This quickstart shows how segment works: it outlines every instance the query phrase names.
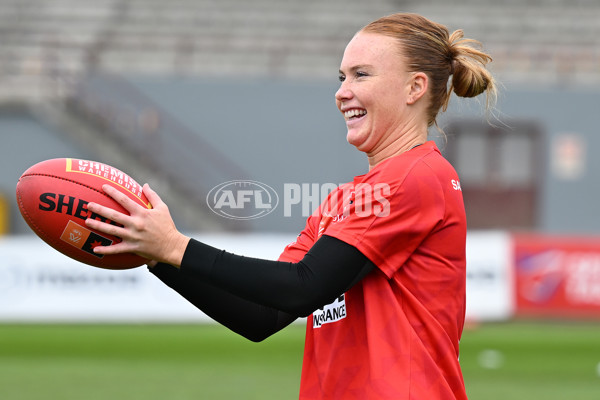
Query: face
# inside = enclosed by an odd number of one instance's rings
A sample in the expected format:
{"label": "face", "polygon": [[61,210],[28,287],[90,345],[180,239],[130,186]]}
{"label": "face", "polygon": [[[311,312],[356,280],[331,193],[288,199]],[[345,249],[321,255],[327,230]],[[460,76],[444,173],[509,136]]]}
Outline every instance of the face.
{"label": "face", "polygon": [[335,96],[337,106],[344,116],[347,127],[347,141],[365,153],[376,152],[378,148],[388,145],[410,125],[412,117],[409,108],[411,92],[411,74],[406,71],[405,63],[398,50],[398,42],[393,38],[378,34],[359,32],[346,47],[340,68],[340,77],[341,85]]}

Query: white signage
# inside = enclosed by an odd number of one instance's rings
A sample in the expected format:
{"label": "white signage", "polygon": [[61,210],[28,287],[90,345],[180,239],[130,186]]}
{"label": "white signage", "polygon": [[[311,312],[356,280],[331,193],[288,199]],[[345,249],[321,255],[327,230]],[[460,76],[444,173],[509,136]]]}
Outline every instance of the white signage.
{"label": "white signage", "polygon": [[[0,320],[19,322],[31,321],[90,322],[178,322],[206,321],[210,319],[148,271],[146,266],[125,270],[107,270],[80,263],[65,256],[52,248],[35,236],[9,237],[0,239]],[[294,235],[252,237],[231,235],[217,236],[208,237],[196,236],[209,244],[240,254],[257,257],[276,259],[287,244],[293,240]]]}
{"label": "white signage", "polygon": [[[150,273],[145,266],[121,271],[105,270],[77,262],[61,254],[34,236],[20,237],[7,237],[0,239],[0,321],[79,322],[183,322],[210,321],[208,317]],[[510,235],[503,232],[477,232],[468,234],[467,243],[467,318],[476,320],[505,319],[513,315],[513,285],[510,270]],[[275,260],[296,235],[264,235],[192,235],[208,244],[237,254]],[[334,311],[345,311],[341,308]]]}
{"label": "white signage", "polygon": [[514,280],[512,272],[512,245],[510,234],[506,232],[484,231],[480,232],[469,232],[467,236],[467,305],[466,312],[467,318],[475,321],[490,320],[503,320],[512,317],[514,313]]}

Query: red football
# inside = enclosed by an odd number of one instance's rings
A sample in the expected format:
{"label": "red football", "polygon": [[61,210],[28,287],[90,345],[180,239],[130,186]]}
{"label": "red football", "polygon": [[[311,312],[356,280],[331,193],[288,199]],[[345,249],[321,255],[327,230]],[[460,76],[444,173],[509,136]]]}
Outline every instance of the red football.
{"label": "red football", "polygon": [[93,248],[100,245],[107,245],[120,242],[120,238],[90,229],[85,224],[85,220],[89,217],[112,223],[104,218],[87,210],[87,203],[94,202],[127,213],[125,209],[103,192],[102,185],[109,183],[143,207],[152,208],[138,183],[122,171],[102,163],[72,158],[59,158],[44,161],[34,165],[24,172],[17,183],[16,192],[17,202],[23,218],[37,235],[56,250],[78,261],[97,267],[109,269],[127,269],[137,267],[148,261],[136,254],[100,255],[93,252]]}

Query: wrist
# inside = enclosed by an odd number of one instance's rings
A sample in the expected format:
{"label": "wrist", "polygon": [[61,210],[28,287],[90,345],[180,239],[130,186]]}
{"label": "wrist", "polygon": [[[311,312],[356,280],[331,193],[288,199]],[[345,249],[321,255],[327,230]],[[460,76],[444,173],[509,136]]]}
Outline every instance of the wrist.
{"label": "wrist", "polygon": [[180,268],[183,258],[189,242],[190,238],[178,232],[170,242],[170,249],[169,253],[165,262],[177,268]]}

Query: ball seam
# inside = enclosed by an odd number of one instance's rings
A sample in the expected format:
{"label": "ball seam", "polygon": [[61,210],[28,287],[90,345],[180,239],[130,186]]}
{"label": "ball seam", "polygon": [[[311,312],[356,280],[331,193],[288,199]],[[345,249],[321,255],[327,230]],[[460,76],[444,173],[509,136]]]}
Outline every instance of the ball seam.
{"label": "ball seam", "polygon": [[26,177],[37,176],[41,176],[54,178],[62,180],[80,185],[86,187],[104,195],[105,196],[111,198],[107,194],[102,191],[95,188],[86,184],[70,179],[55,175],[39,173],[29,173],[31,174],[24,175],[20,178]]}

